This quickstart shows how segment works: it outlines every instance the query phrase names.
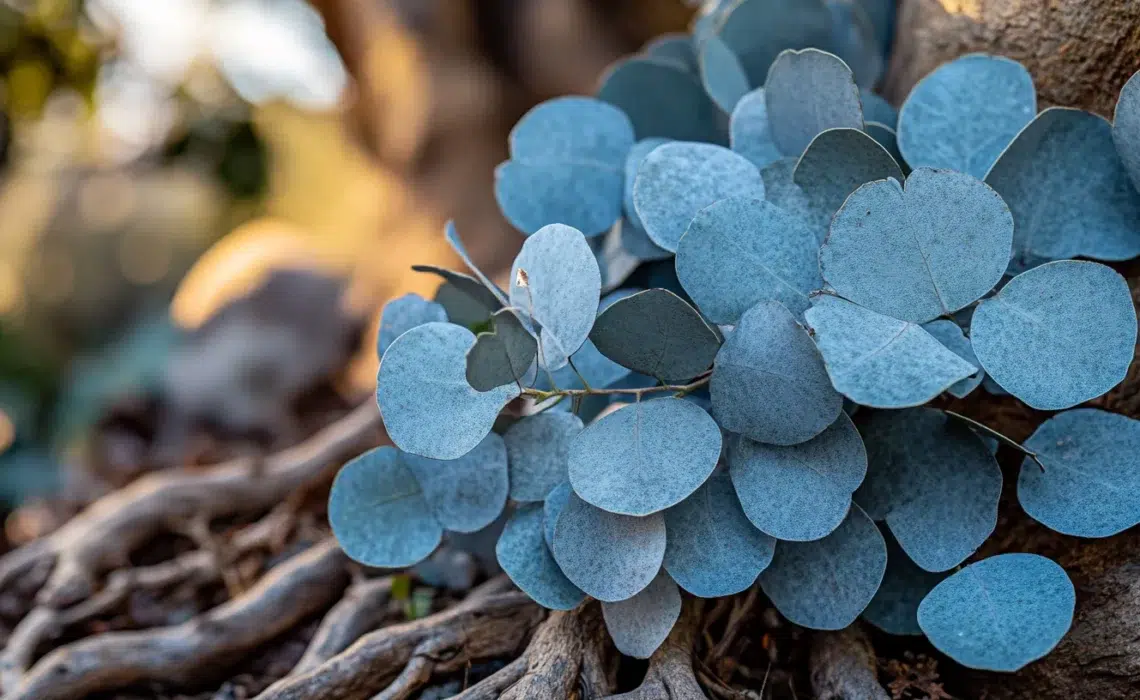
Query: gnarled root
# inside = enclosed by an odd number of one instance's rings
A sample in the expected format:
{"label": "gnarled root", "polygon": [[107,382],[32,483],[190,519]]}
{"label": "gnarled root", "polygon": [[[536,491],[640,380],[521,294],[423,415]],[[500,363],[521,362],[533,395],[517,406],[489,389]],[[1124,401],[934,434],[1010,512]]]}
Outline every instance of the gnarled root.
{"label": "gnarled root", "polygon": [[888,700],[887,694],[877,680],[877,667],[875,653],[864,630],[857,623],[839,631],[818,633],[814,636],[810,657],[811,683],[817,700]]}
{"label": "gnarled root", "polygon": [[382,621],[387,611],[386,605],[392,589],[392,577],[360,581],[349,587],[342,600],[331,609],[322,621],[302,657],[288,675],[298,675],[308,672],[343,651],[362,635],[378,626]]}
{"label": "gnarled root", "polygon": [[317,545],[278,566],[244,594],[185,624],[139,632],[112,632],[91,637],[57,649],[37,663],[18,686],[6,697],[10,700],[46,700],[80,698],[94,692],[121,687],[146,680],[189,683],[237,658],[287,629],[310,614],[325,607],[340,595],[348,580],[344,555],[333,540]]}
{"label": "gnarled root", "polygon": [[650,659],[646,676],[641,685],[631,692],[610,696],[608,700],[708,700],[699,684],[693,670],[693,659],[695,635],[700,624],[702,601],[695,599],[685,600],[681,615],[669,636]]}
{"label": "gnarled root", "polygon": [[331,466],[339,465],[338,459],[354,454],[376,443],[380,419],[376,405],[371,400],[300,445],[277,454],[260,463],[252,459],[241,459],[207,469],[178,469],[148,474],[125,488],[101,498],[53,534],[0,557],[0,589],[44,562],[54,561],[54,569],[36,598],[39,605],[58,609],[89,597],[95,587],[97,577],[107,568],[124,565],[133,549],[179,520],[203,519],[267,509],[286,498],[290,493],[319,478]]}
{"label": "gnarled root", "polygon": [[447,674],[463,669],[468,663],[517,654],[542,619],[543,611],[521,592],[500,592],[506,580],[496,579],[475,590],[460,604],[419,620],[383,628],[363,636],[345,651],[303,674],[283,678],[258,696],[259,700],[352,700],[373,697],[394,700],[410,697],[427,683],[434,674]]}

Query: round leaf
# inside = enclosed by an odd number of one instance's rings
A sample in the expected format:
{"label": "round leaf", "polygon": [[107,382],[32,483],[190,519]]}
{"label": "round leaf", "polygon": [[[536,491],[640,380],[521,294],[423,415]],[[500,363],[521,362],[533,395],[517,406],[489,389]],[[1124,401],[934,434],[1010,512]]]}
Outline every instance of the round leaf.
{"label": "round leaf", "polygon": [[664,519],[660,513],[644,517],[635,517],[610,513],[590,505],[572,493],[559,515],[555,527],[553,552],[556,560],[568,578],[589,595],[604,602],[627,600],[649,585],[660,569],[666,545],[666,533]]}
{"label": "round leaf", "polygon": [[710,367],[720,345],[716,333],[687,302],[665,289],[649,289],[617,301],[599,315],[589,336],[600,352],[625,367],[667,382],[682,381],[696,376]]}
{"label": "round leaf", "polygon": [[625,655],[644,659],[649,658],[668,636],[680,614],[682,602],[677,584],[662,570],[647,587],[629,599],[618,602],[603,602],[601,606],[605,623],[617,649]]}
{"label": "round leaf", "polygon": [[863,619],[887,633],[895,635],[919,635],[923,633],[918,624],[917,611],[922,600],[947,574],[927,572],[916,565],[902,549],[888,531],[883,531],[883,535],[887,545],[888,556],[886,572],[879,590],[862,614]]}
{"label": "round leaf", "polygon": [[1038,266],[1010,280],[999,293],[978,305],[971,322],[971,344],[983,368],[1001,387],[1034,408],[1051,411],[1067,408],[1102,395],[1123,380],[1132,360],[1137,334],[1136,317],[1127,282],[1110,268],[1093,262],[1060,261]]}
{"label": "round leaf", "polygon": [[911,173],[904,188],[894,179],[865,184],[853,193],[834,216],[828,238],[819,252],[822,277],[842,296],[872,310],[906,321],[922,323],[954,312],[974,302],[996,286],[1008,265],[1013,237],[1014,220],[1000,197],[981,181],[961,173],[920,168]]}
{"label": "round leaf", "polygon": [[760,586],[778,610],[793,623],[812,629],[836,630],[845,628],[861,614],[878,590],[886,568],[887,552],[884,540],[873,522],[854,504],[840,526],[825,538],[809,542],[781,542],[777,548],[772,563],[759,577]]}
{"label": "round leaf", "polygon": [[544,536],[547,546],[553,550],[554,532],[558,517],[568,501],[573,492],[569,482],[565,481],[550,491],[543,503],[543,522]]}
{"label": "round leaf", "polygon": [[[870,121],[866,121],[865,128],[866,133],[874,139],[878,144],[882,146],[895,161],[900,166],[905,163],[898,148],[897,141],[897,134],[894,129],[881,123]],[[909,169],[903,172],[909,172]]]}
{"label": "round leaf", "polygon": [[792,180],[802,189],[815,211],[814,216],[830,225],[831,219],[853,192],[866,183],[891,178],[902,181],[903,173],[891,155],[866,132],[849,128],[837,128],[821,132],[808,146],[796,165]]}
{"label": "round leaf", "polygon": [[[967,362],[975,366],[980,367],[969,340],[958,324],[947,319],[939,319],[925,324],[922,327],[941,344]],[[946,390],[952,395],[958,398],[964,398],[981,384],[985,373],[979,369],[975,374],[952,385]]]}
{"label": "round leaf", "polygon": [[512,515],[499,538],[495,550],[498,563],[517,586],[543,607],[556,610],[571,610],[583,601],[584,595],[561,571],[549,551],[543,536],[543,509],[541,504],[528,504],[519,507]]}
{"label": "round leaf", "polygon": [[754,583],[757,577],[771,562],[775,546],[775,539],[757,530],[745,516],[727,473],[719,470],[695,492],[679,504],[665,511],[667,542],[663,567],[679,585],[692,594],[708,598],[732,595],[744,591]]}
{"label": "round leaf", "polygon": [[850,68],[838,57],[819,49],[784,50],[772,64],[764,84],[764,92],[771,136],[775,145],[785,156],[801,155],[816,136],[827,129],[838,128],[862,129],[864,125],[859,89],[855,83]]}
{"label": "round leaf", "polygon": [[401,450],[433,459],[450,460],[462,456],[478,445],[489,432],[501,409],[520,394],[518,386],[512,383],[487,392],[476,391],[466,381],[466,353],[476,340],[469,330],[452,324],[433,322],[416,327],[401,335],[388,349],[379,368],[377,380],[377,400],[389,437]]}
{"label": "round leaf", "polygon": [[1054,562],[1034,554],[1012,553],[991,557],[964,568],[940,583],[927,596],[918,607],[918,623],[934,646],[961,664],[970,668],[1012,673],[1049,653],[1069,629],[1075,606],[1075,590],[1064,570]]}
{"label": "round leaf", "polygon": [[643,161],[635,181],[633,198],[636,210],[649,237],[662,248],[674,252],[683,234],[698,211],[718,200],[733,196],[764,198],[764,187],[758,169],[745,158],[723,147],[710,144],[680,142],[662,145],[651,152]]}
{"label": "round leaf", "polygon": [[526,163],[512,160],[501,163],[495,170],[494,192],[498,205],[509,222],[517,229],[527,235],[532,234],[551,222],[561,222],[593,236],[605,233],[621,215],[623,176],[622,170],[588,163]]}
{"label": "round leaf", "polygon": [[566,358],[579,349],[585,341],[594,322],[601,286],[600,272],[592,250],[580,231],[562,224],[551,224],[544,227],[526,240],[512,267],[510,297],[512,305],[523,310],[540,326],[540,359],[550,371],[566,365]]}
{"label": "round leaf", "polygon": [[[861,93],[861,100],[865,121],[878,123],[895,131],[898,124],[898,111],[885,99],[876,93],[863,89]],[[888,3],[895,0],[887,0]]]}
{"label": "round leaf", "polygon": [[446,529],[464,533],[474,532],[487,526],[499,516],[505,505],[509,489],[508,480],[507,453],[503,438],[490,432],[475,448],[457,459],[442,461],[405,453],[402,458],[419,483],[425,499],[437,521]]}
{"label": "round leaf", "polygon": [[383,308],[377,342],[378,355],[382,357],[387,348],[401,335],[412,328],[430,322],[445,322],[449,319],[443,306],[435,302],[426,300],[416,294],[410,293],[388,301]]}
{"label": "round leaf", "polygon": [[763,168],[780,159],[783,155],[774,143],[770,131],[766,101],[763,88],[759,88],[741,97],[732,111],[730,122],[730,139],[732,150],[742,155],[759,168]]}
{"label": "round leaf", "polygon": [[[648,235],[644,231],[644,227],[636,211],[633,199],[634,184],[640,167],[646,156],[659,146],[669,143],[669,139],[661,138],[648,138],[639,141],[629,150],[624,168],[623,208],[627,218],[633,227],[648,239]],[[652,241],[648,241],[649,245],[658,248]]]}
{"label": "round leaf", "polygon": [[756,441],[780,445],[791,445],[804,442],[818,435],[834,422],[842,409],[842,397],[833,389],[819,353],[811,339],[787,309],[775,302],[761,302],[746,312],[717,355],[710,384],[713,413],[725,430],[741,434]]}
{"label": "round leaf", "polygon": [[576,493],[587,502],[612,513],[641,516],[660,511],[678,503],[695,491],[708,477],[716,466],[721,450],[721,432],[715,421],[701,408],[690,402],[673,398],[640,401],[624,406],[587,427],[573,441],[570,448],[569,479]]}
{"label": "round leaf", "polygon": [[881,408],[904,408],[924,404],[959,381],[976,373],[978,369],[943,346],[920,326],[879,314],[842,299],[829,295],[814,297],[814,306],[805,313],[805,320],[815,334],[815,341],[823,357],[831,382],[840,393],[858,404]]}
{"label": "round leaf", "polygon": [[572,413],[555,411],[547,411],[539,414],[522,418],[508,429],[504,435],[510,470],[510,498],[523,502],[544,500],[555,487],[566,481],[571,441],[584,429],[580,418]]}
{"label": "round leaf", "polygon": [[986,182],[998,192],[1009,206],[1016,222],[1015,255],[1019,260],[1036,258],[1055,259],[1084,256],[1105,260],[1126,260],[1140,255],[1140,197],[1116,151],[1109,122],[1098,115],[1073,109],[1050,108],[1041,112],[1017,137],[1002,154],[986,176]]}
{"label": "round leaf", "polygon": [[[831,219],[834,212],[825,210],[812,203],[803,190],[793,181],[794,171],[800,158],[784,158],[769,165],[762,172],[762,178],[765,184],[766,199],[787,213],[807,223],[815,235],[817,246],[823,243],[826,238]],[[816,252],[816,263],[818,275],[818,246]]]}
{"label": "round leaf", "polygon": [[1022,465],[1018,482],[1018,499],[1027,514],[1054,530],[1065,534],[1083,537],[1108,537],[1140,523],[1140,470],[1136,461],[1140,455],[1140,421],[1092,408],[1081,408],[1057,414],[1042,424],[1023,445],[1034,452],[1045,466],[1044,471],[1033,460],[1026,458]]}
{"label": "round leaf", "polygon": [[503,309],[492,315],[493,331],[480,333],[466,357],[466,377],[469,384],[478,391],[489,391],[511,382],[524,383],[533,366],[537,352],[537,341],[519,319],[514,309]]}
{"label": "round leaf", "polygon": [[1122,87],[1114,113],[1112,136],[1118,153],[1136,188],[1140,190],[1140,72],[1136,72]]}
{"label": "round leaf", "polygon": [[808,221],[789,214],[771,203],[756,198],[731,198],[721,200],[697,212],[677,247],[677,276],[685,290],[712,322],[733,325],[752,306],[761,301],[779,301],[798,316],[810,306],[808,294],[823,284],[819,274],[817,241],[814,230]]}
{"label": "round leaf", "polygon": [[807,47],[826,47],[830,45],[832,34],[832,16],[822,0],[743,0],[730,5],[717,28],[717,35],[738,59],[752,87],[763,85],[773,63],[783,50]]}
{"label": "round leaf", "polygon": [[875,520],[885,520],[892,533],[913,561],[927,571],[946,571],[959,564],[974,552],[995,529],[1003,477],[992,453],[980,437],[964,424],[935,409],[921,408],[903,411],[880,411],[861,413],[858,425],[866,447],[869,464],[866,478],[853,499]]}
{"label": "round leaf", "polygon": [[494,293],[470,276],[433,265],[412,265],[413,271],[433,273],[441,277],[445,281],[437,290],[433,300],[445,309],[447,316],[445,320],[464,327],[469,327],[486,322],[494,312],[503,306]]}
{"label": "round leaf", "polygon": [[912,90],[901,108],[898,123],[898,137],[900,150],[911,167],[947,168],[983,178],[1005,148],[1036,114],[1036,96],[1031,76],[1020,63],[1006,58],[972,53],[945,64],[922,79]]}
{"label": "round leaf", "polygon": [[386,446],[366,452],[346,464],[336,476],[330,493],[328,511],[329,521],[337,541],[349,557],[368,566],[397,568],[414,565],[432,553],[441,540],[444,530],[432,515],[419,484],[395,448]]}
{"label": "round leaf", "polygon": [[731,444],[728,458],[732,483],[748,518],[755,527],[779,540],[802,541],[818,540],[834,531],[847,515],[853,493],[863,480],[867,470],[867,456],[860,436],[847,414],[841,413],[833,424],[813,439],[791,446],[768,445],[741,438]]}
{"label": "round leaf", "polygon": [[599,99],[619,107],[630,117],[637,139],[656,137],[690,141],[703,141],[716,142],[722,139],[718,126],[719,111],[706,93],[696,76],[674,62],[650,56],[628,58],[615,63],[603,77],[598,94]]}
{"label": "round leaf", "polygon": [[750,82],[738,58],[728,46],[716,34],[708,36],[700,42],[700,77],[704,88],[711,98],[723,112],[731,114],[740,100],[750,90]]}
{"label": "round leaf", "polygon": [[590,163],[620,170],[627,154],[635,139],[633,126],[623,111],[604,101],[587,97],[569,96],[552,99],[535,106],[524,115],[511,131],[508,142],[511,158],[516,161],[531,164]]}
{"label": "round leaf", "polygon": [[643,49],[644,54],[654,59],[668,61],[684,69],[695,76],[698,72],[699,68],[693,40],[688,34],[680,33],[670,33],[659,36],[647,43]]}

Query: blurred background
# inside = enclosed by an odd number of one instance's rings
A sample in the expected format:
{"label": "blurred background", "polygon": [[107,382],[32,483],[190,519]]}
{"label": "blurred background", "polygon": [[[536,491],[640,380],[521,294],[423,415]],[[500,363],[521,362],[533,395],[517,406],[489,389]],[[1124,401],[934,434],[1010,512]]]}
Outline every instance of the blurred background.
{"label": "blurred background", "polygon": [[379,308],[391,296],[413,291],[430,296],[439,280],[410,270],[411,263],[458,264],[441,238],[443,222],[454,217],[477,263],[494,272],[508,267],[523,238],[502,220],[492,196],[493,167],[506,157],[506,132],[530,105],[558,94],[591,94],[605,65],[657,35],[686,28],[695,3],[670,0],[0,0],[0,507],[8,546],[50,530],[76,507],[148,469],[207,463],[244,451],[265,451],[289,444],[373,389],[376,364],[374,341]]}

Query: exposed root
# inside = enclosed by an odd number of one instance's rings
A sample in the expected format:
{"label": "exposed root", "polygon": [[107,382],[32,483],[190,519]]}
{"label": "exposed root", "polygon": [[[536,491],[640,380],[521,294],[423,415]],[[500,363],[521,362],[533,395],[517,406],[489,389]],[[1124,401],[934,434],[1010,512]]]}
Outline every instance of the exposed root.
{"label": "exposed root", "polygon": [[516,655],[543,617],[543,611],[522,592],[497,593],[504,585],[504,577],[484,584],[458,605],[422,619],[383,628],[363,636],[345,651],[305,673],[280,680],[258,696],[259,700],[360,700],[374,696],[390,700],[409,697],[427,683],[434,674],[446,674],[461,670],[469,663]]}
{"label": "exposed root", "polygon": [[356,582],[348,589],[342,600],[335,605],[324,618],[302,657],[289,674],[298,675],[308,672],[346,649],[361,636],[379,625],[387,613],[386,604],[390,596],[392,585],[391,577]]}
{"label": "exposed root", "polygon": [[218,670],[338,598],[348,580],[344,555],[334,541],[328,540],[280,564],[245,594],[181,625],[138,632],[112,632],[91,637],[56,649],[37,663],[18,686],[5,697],[11,700],[61,700],[80,698],[94,692],[122,687],[144,681],[159,681],[185,684],[200,680],[203,675]]}
{"label": "exposed root", "polygon": [[527,671],[529,657],[524,654],[500,670],[452,698],[452,700],[497,700],[504,691],[519,681]]}
{"label": "exposed root", "polygon": [[700,625],[702,601],[695,599],[687,599],[684,604],[681,615],[668,638],[650,659],[645,679],[637,689],[623,694],[610,696],[607,700],[708,700],[699,684],[693,670],[693,653],[696,631]]}
{"label": "exposed root", "polygon": [[[502,700],[527,700],[531,698],[569,698],[581,686],[581,696],[588,698],[600,697],[611,693],[614,684],[613,673],[606,660],[610,647],[598,604],[591,600],[571,611],[552,613],[538,630],[524,654],[526,660],[525,669],[520,677],[501,694]],[[515,673],[514,669],[509,666],[496,674]]]}
{"label": "exposed root", "polygon": [[143,477],[127,487],[104,496],[51,535],[0,557],[0,589],[34,567],[54,559],[54,569],[37,597],[37,604],[58,609],[88,597],[96,586],[97,577],[107,569],[126,565],[130,551],[166,528],[172,521],[216,517],[268,508],[285,499],[291,492],[320,477],[330,465],[375,443],[380,417],[374,402],[369,401],[305,442],[264,460],[240,459],[207,469],[181,469],[156,472]]}
{"label": "exposed root", "polygon": [[889,696],[878,682],[876,655],[864,630],[856,623],[843,630],[832,632],[821,632],[814,635],[810,658],[811,683],[817,700],[888,700]]}

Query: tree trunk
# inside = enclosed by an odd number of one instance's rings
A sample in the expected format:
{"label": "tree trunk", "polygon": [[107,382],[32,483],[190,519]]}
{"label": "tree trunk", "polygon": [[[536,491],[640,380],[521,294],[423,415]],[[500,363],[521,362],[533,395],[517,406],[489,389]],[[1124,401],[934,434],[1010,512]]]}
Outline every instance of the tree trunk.
{"label": "tree trunk", "polygon": [[883,90],[889,99],[899,105],[916,82],[940,64],[966,53],[985,52],[1007,56],[1023,63],[1034,77],[1040,107],[1056,105],[1083,108],[1111,118],[1118,92],[1129,77],[1140,68],[1140,3],[1135,0],[900,0],[895,49]]}
{"label": "tree trunk", "polygon": [[[895,47],[883,90],[891,101],[899,105],[916,82],[941,64],[966,53],[984,52],[1011,57],[1025,64],[1034,78],[1040,108],[1055,105],[1083,108],[1111,118],[1120,88],[1140,66],[1140,3],[1135,0],[901,0]],[[1040,551],[1057,559],[1070,573],[1078,589],[1078,606],[1071,631],[1051,654],[1014,675],[971,674],[971,684],[976,696],[1005,699],[1066,700],[1078,697],[1118,700],[1140,697],[1140,534],[1133,530],[1105,540],[1078,540],[1045,532],[1019,512],[1013,517],[1023,519],[1001,538],[1003,549]],[[1140,418],[1140,378],[1136,363],[1124,384],[1098,403],[1109,410]],[[1124,271],[1135,293],[1140,284],[1134,268]],[[1014,419],[1011,433],[1024,435],[1030,427]],[[1033,415],[1033,424],[1044,417]]]}

